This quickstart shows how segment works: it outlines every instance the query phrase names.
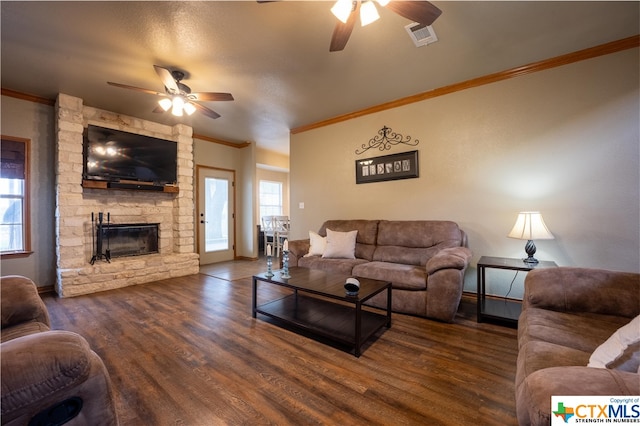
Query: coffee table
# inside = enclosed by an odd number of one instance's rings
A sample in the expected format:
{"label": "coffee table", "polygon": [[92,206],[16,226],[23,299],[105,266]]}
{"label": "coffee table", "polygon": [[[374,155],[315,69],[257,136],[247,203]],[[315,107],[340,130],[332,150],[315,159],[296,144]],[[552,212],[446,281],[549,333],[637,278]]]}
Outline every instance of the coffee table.
{"label": "coffee table", "polygon": [[[357,358],[361,355],[362,344],[383,327],[391,328],[391,283],[372,279],[358,278],[360,285],[359,293],[355,296],[347,296],[344,285],[348,275],[292,266],[289,271],[291,278],[285,279],[280,276],[280,271],[274,271],[273,277],[268,277],[264,273],[253,276],[252,289],[252,315],[254,319],[259,314],[264,315],[293,326],[311,334],[323,337],[352,347]],[[292,293],[257,306],[258,281],[292,289]],[[386,290],[387,292],[387,310],[363,309],[364,302]]]}

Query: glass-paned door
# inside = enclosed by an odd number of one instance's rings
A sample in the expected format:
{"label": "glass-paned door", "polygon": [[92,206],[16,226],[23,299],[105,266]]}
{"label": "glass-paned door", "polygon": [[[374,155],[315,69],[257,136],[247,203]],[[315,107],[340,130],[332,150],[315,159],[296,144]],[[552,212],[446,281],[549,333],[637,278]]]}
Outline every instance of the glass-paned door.
{"label": "glass-paned door", "polygon": [[225,170],[202,167],[198,167],[198,249],[200,256],[200,264],[214,263],[234,259],[235,253],[234,219],[235,215],[234,208],[234,192],[233,188],[234,172]]}

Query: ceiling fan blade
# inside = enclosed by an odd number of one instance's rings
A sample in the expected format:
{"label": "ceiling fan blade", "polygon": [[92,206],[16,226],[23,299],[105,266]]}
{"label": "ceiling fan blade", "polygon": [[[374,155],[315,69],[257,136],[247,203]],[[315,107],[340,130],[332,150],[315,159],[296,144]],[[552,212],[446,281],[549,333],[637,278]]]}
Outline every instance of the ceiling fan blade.
{"label": "ceiling fan blade", "polygon": [[360,1],[357,1],[352,11],[348,18],[346,23],[339,21],[335,26],[330,45],[330,52],[339,51],[344,49],[349,39],[354,27],[358,15],[358,11],[360,7]]}
{"label": "ceiling fan blade", "polygon": [[198,111],[209,117],[213,119],[219,118],[220,116],[221,115],[212,110],[198,103],[194,102],[191,103],[196,107]]}
{"label": "ceiling fan blade", "polygon": [[174,78],[169,70],[160,66],[154,65],[154,69],[162,81],[164,85],[171,94],[180,93],[180,90]]}
{"label": "ceiling fan blade", "polygon": [[189,97],[199,101],[233,101],[234,99],[231,93],[206,92],[200,92],[198,93],[190,93]]}
{"label": "ceiling fan blade", "polygon": [[137,87],[118,83],[112,82],[107,82],[107,84],[117,87],[134,90],[149,94],[165,96],[167,95],[164,93],[151,90]]}
{"label": "ceiling fan blade", "polygon": [[386,8],[391,10],[400,15],[410,20],[426,25],[430,25],[441,15],[442,11],[431,3],[427,1],[391,1],[386,6]]}
{"label": "ceiling fan blade", "polygon": [[154,113],[162,113],[166,112],[163,108],[158,105],[159,106],[157,106],[151,111]]}

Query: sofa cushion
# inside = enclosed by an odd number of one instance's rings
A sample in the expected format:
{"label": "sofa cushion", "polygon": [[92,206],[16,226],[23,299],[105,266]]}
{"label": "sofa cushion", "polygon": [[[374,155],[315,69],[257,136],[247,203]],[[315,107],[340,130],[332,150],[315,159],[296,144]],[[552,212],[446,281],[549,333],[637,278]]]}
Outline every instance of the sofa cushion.
{"label": "sofa cushion", "polygon": [[323,258],[320,256],[311,256],[298,259],[298,266],[313,269],[317,269],[332,272],[340,273],[348,275],[352,275],[353,267],[359,264],[366,263],[368,262],[363,259],[331,259]]}
{"label": "sofa cushion", "polygon": [[327,258],[355,259],[355,248],[357,235],[358,231],[357,230],[345,232],[334,231],[327,228],[326,246],[322,257]]}
{"label": "sofa cushion", "polygon": [[328,228],[334,231],[345,232],[356,230],[358,231],[356,239],[355,257],[361,259],[372,260],[374,251],[376,247],[376,243],[378,228],[378,220],[327,220],[321,227],[317,234],[323,236],[327,236],[326,228]]}
{"label": "sofa cushion", "polygon": [[427,286],[427,275],[424,267],[403,264],[382,262],[375,261],[356,265],[353,269],[352,274],[359,277],[388,281],[392,283],[393,288],[411,290],[425,290]]}
{"label": "sofa cushion", "polygon": [[457,224],[449,221],[379,221],[378,228],[377,247],[372,260],[384,262],[398,263],[424,266],[431,257],[444,248],[458,247],[462,245],[462,234]]}
{"label": "sofa cushion", "polygon": [[593,352],[589,360],[588,367],[601,368],[613,368],[625,371],[634,372],[638,371],[640,355],[640,316],[638,316],[630,322],[619,329]]}
{"label": "sofa cushion", "polygon": [[591,353],[620,327],[628,322],[629,318],[595,314],[558,312],[536,308],[528,308],[523,311],[520,317],[518,327],[518,339],[519,347],[530,341],[539,341],[548,342]]}
{"label": "sofa cushion", "polygon": [[308,253],[304,256],[311,256],[316,255],[323,256],[326,246],[326,237],[323,237],[312,231],[309,231],[309,241],[310,245]]}

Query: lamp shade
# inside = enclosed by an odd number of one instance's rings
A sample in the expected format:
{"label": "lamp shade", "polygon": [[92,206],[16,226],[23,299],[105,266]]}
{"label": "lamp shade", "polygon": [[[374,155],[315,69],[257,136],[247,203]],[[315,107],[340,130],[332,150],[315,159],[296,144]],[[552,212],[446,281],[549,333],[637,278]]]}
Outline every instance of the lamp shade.
{"label": "lamp shade", "polygon": [[163,98],[158,101],[158,102],[160,106],[164,111],[168,111],[172,107],[172,103],[171,99],[167,98]]}
{"label": "lamp shade", "polygon": [[520,212],[514,226],[508,236],[508,237],[512,238],[525,240],[554,239],[554,237],[546,226],[541,214],[538,212]]}
{"label": "lamp shade", "polygon": [[361,26],[365,26],[379,19],[380,17],[374,4],[373,1],[369,0],[370,1],[364,2],[361,6],[360,10],[360,14]]}
{"label": "lamp shade", "polygon": [[353,4],[352,0],[338,0],[331,9],[331,11],[338,19],[344,23],[346,23],[350,15],[353,8]]}
{"label": "lamp shade", "polygon": [[173,100],[172,113],[174,116],[178,116],[180,117],[183,115],[184,99],[180,96],[174,96]]}
{"label": "lamp shade", "polygon": [[186,104],[185,102],[183,109],[189,116],[193,114],[196,110],[196,107],[191,102],[187,102]]}

